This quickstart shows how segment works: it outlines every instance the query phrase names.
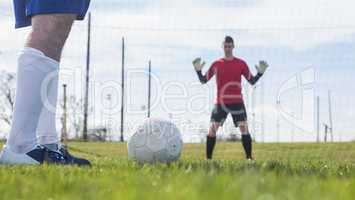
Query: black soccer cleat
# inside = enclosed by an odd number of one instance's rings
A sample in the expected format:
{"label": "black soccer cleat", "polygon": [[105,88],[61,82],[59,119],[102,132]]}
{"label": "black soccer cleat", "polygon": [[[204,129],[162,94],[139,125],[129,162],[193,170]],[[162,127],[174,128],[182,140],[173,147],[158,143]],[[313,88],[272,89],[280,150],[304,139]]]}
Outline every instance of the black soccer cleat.
{"label": "black soccer cleat", "polygon": [[59,150],[59,152],[64,156],[64,160],[65,159],[67,164],[69,164],[81,166],[91,166],[91,163],[87,160],[82,158],[78,158],[71,155],[68,151],[68,150],[63,147],[62,146]]}
{"label": "black soccer cleat", "polygon": [[41,145],[26,154],[41,164],[47,163],[48,164],[69,165],[85,166],[89,166],[91,165],[89,161],[85,159],[79,158],[77,158],[69,154],[67,150],[63,148],[63,147],[58,150],[60,151],[54,151]]}

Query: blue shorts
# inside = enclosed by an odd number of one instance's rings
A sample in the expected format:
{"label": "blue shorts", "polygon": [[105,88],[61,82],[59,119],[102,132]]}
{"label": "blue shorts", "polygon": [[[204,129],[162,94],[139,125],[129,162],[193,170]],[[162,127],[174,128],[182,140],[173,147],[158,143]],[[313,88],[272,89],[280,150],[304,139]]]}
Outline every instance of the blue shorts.
{"label": "blue shorts", "polygon": [[72,13],[77,14],[77,20],[83,20],[85,16],[89,6],[91,0],[13,0],[14,4],[14,9],[15,13],[16,23],[15,27],[18,28],[29,26],[31,25],[31,17],[35,15],[42,14],[66,13]]}

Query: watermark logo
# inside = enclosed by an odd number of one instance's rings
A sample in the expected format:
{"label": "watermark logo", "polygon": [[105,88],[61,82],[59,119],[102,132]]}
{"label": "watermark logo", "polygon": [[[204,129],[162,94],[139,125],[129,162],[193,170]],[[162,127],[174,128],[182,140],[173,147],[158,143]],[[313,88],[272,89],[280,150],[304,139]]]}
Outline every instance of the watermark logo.
{"label": "watermark logo", "polygon": [[[279,89],[277,94],[276,105],[277,110],[279,115],[284,119],[290,123],[297,128],[305,132],[309,133],[313,133],[315,129],[315,120],[314,115],[316,111],[315,108],[315,94],[316,74],[314,68],[307,68],[299,73],[295,74],[284,82]],[[296,96],[296,99],[291,99],[289,95]],[[290,106],[292,101],[295,106]]]}

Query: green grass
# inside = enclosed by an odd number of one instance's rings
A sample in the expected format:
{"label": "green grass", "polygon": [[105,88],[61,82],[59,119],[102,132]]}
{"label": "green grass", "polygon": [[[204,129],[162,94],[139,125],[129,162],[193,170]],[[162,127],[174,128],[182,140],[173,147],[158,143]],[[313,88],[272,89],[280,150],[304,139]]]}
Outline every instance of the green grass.
{"label": "green grass", "polygon": [[278,199],[282,200],[303,199],[325,199],[353,200],[355,196],[355,143],[313,144],[255,144],[256,164],[250,165],[243,160],[242,146],[238,143],[217,143],[214,162],[204,162],[204,145],[185,145],[182,157],[180,161],[170,165],[140,165],[127,160],[126,145],[117,143],[70,143],[73,153],[89,158],[93,163],[93,168],[85,168],[57,166],[0,166],[0,200],[15,199],[118,199],[180,199],[234,199],[269,200]]}

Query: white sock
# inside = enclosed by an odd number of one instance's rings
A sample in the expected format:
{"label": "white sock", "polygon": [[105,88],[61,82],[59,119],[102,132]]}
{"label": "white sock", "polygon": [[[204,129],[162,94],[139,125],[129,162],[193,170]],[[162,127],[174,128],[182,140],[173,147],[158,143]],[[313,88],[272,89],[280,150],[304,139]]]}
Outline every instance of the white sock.
{"label": "white sock", "polygon": [[54,144],[58,144],[59,140],[56,129],[56,113],[58,93],[58,70],[57,70],[50,73],[45,80],[48,84],[43,84],[47,87],[42,87],[42,100],[43,106],[38,123],[37,128],[37,142],[43,145]]}
{"label": "white sock", "polygon": [[7,145],[13,152],[20,153],[26,153],[33,149],[37,145],[36,131],[40,115],[42,111],[43,105],[41,97],[41,88],[45,81],[46,77],[54,71],[58,71],[59,66],[58,62],[45,56],[42,52],[32,48],[25,48],[20,54],[18,58],[17,87],[14,111],[12,125],[8,140],[7,141]]}

